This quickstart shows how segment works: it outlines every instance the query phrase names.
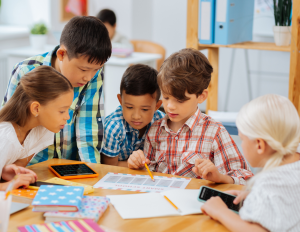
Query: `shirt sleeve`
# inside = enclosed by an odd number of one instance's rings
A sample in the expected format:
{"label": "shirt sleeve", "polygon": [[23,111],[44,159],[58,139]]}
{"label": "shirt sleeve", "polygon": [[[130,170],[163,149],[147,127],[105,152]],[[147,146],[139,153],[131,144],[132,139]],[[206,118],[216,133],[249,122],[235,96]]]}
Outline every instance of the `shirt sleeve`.
{"label": "shirt sleeve", "polygon": [[100,163],[100,151],[102,146],[104,130],[102,118],[104,114],[104,103],[102,95],[103,87],[102,76],[103,74],[101,69],[95,79],[91,81],[90,85],[86,91],[84,99],[86,100],[81,104],[80,109],[77,116],[75,120],[76,136],[76,140],[79,154],[81,161],[95,163]]}
{"label": "shirt sleeve", "polygon": [[121,144],[123,140],[122,137],[122,125],[116,121],[106,119],[105,126],[104,137],[103,146],[101,152],[102,153],[107,156],[110,157],[114,157],[118,156],[121,152],[121,148],[120,144]]}
{"label": "shirt sleeve", "polygon": [[213,142],[214,162],[215,165],[218,169],[221,174],[226,174],[233,178],[235,184],[240,184],[245,185],[247,179],[253,176],[253,174],[250,170],[247,164],[245,159],[238,149],[235,143],[227,131],[224,127],[220,127],[220,129],[216,135]]}

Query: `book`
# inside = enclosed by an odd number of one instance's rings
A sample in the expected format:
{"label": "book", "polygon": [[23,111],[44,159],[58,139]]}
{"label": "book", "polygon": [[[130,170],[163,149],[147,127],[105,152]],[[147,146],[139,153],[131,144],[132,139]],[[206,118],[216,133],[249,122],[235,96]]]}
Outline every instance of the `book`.
{"label": "book", "polygon": [[37,224],[18,227],[18,231],[21,232],[33,232],[31,231],[40,232],[46,232],[44,231],[51,232],[56,232],[60,231],[65,232],[63,231],[74,232],[104,232],[104,230],[96,223],[93,220],[89,219],[86,219],[82,220],[77,220],[61,222],[51,223]]}
{"label": "book", "polygon": [[12,190],[12,201],[20,202],[22,203],[31,204],[38,190],[24,189],[14,189],[16,190]]}
{"label": "book", "polygon": [[70,186],[83,186],[84,188],[84,195],[91,193],[95,192],[94,191],[94,190],[93,186],[84,184],[71,181],[66,180],[56,177],[49,179],[43,182],[47,182],[50,183],[63,185]]}
{"label": "book", "polygon": [[53,222],[70,220],[83,219],[91,219],[97,222],[107,208],[110,202],[110,201],[107,197],[91,196],[84,196],[82,200],[81,205],[78,212],[47,212],[43,215],[46,219],[45,223],[46,222]]}
{"label": "book", "polygon": [[[199,194],[199,190],[181,189],[166,191],[159,193],[128,194],[124,195],[107,195],[113,205],[123,219],[150,218],[154,217],[175,216],[194,214],[198,214],[202,213],[200,208],[204,203],[197,201]],[[163,197],[166,196],[180,209],[178,210]]]}
{"label": "book", "polygon": [[47,185],[42,185],[39,189],[32,203],[33,211],[39,212],[56,211],[77,212],[80,207],[84,191],[84,187],[80,186],[67,186]]}

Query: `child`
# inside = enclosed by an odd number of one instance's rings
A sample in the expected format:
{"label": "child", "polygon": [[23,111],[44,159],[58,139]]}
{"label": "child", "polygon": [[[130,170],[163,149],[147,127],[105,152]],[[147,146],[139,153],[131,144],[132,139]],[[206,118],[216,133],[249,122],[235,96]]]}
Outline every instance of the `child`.
{"label": "child", "polygon": [[116,20],[116,16],[114,12],[112,10],[108,9],[103,9],[97,14],[97,18],[101,20],[103,22],[107,29],[109,33],[109,36],[113,45],[120,44],[126,47],[131,48],[133,47],[129,40],[127,38],[116,31],[116,25],[117,27]]}
{"label": "child", "polygon": [[[106,117],[105,121],[104,144],[101,152],[102,154],[101,158],[104,164],[127,166],[127,160],[131,153],[139,149],[143,149],[145,136],[151,125],[155,121],[164,117],[164,114],[158,110],[162,103],[160,99],[160,91],[157,82],[157,71],[147,65],[137,64],[129,67],[125,72],[122,78],[120,88],[120,93],[117,97],[121,105],[113,113]],[[117,162],[119,161],[124,161],[126,162]]]}
{"label": "child", "polygon": [[237,125],[242,142],[242,146],[245,156],[252,167],[263,167],[263,171],[251,179],[248,188],[249,192],[230,191],[230,193],[238,196],[234,203],[238,204],[242,199],[246,197],[243,205],[238,215],[229,210],[219,197],[213,197],[202,206],[202,211],[223,224],[231,231],[300,231],[300,205],[299,201],[300,183],[300,154],[296,153],[296,149],[298,145],[300,136],[300,127],[299,116],[294,106],[287,98],[277,95],[270,94],[258,98],[245,105],[241,110],[237,118]]}
{"label": "child", "polygon": [[244,184],[246,179],[254,175],[249,170],[244,158],[239,151],[236,145],[226,130],[221,123],[215,121],[210,117],[204,114],[198,109],[198,105],[206,100],[208,93],[208,87],[213,69],[205,56],[195,49],[184,49],[171,55],[163,64],[158,75],[158,82],[162,92],[162,101],[166,113],[166,117],[155,122],[150,129],[146,137],[145,142],[144,153],[141,151],[134,152],[128,161],[128,168],[144,168],[144,162],[148,163],[151,170],[158,172],[197,178],[203,178],[218,183],[227,183]]}
{"label": "child", "polygon": [[30,174],[32,172],[26,172],[22,169],[16,172],[16,168],[12,170],[6,170],[12,168],[9,164],[14,164],[25,167],[35,154],[54,143],[54,134],[60,131],[64,126],[70,117],[68,111],[74,97],[73,88],[70,82],[61,74],[51,67],[47,66],[40,66],[23,76],[18,85],[14,94],[4,107],[0,110],[0,156],[1,160],[0,165],[0,176],[5,180],[11,180],[14,175],[19,173]]}
{"label": "child", "polygon": [[73,18],[67,23],[62,32],[60,40],[60,46],[55,47],[54,50],[47,53],[29,58],[17,64],[14,68],[9,83],[4,100],[3,105],[11,98],[19,82],[25,74],[37,67],[42,65],[51,66],[64,75],[71,83],[74,88],[74,98],[69,113],[71,119],[59,133],[55,134],[55,143],[35,156],[31,163],[32,164],[54,158],[63,158],[73,160],[81,160],[87,162],[100,163],[100,153],[103,135],[103,126],[102,117],[104,117],[104,108],[102,95],[103,81],[102,67],[111,55],[111,43],[109,38],[107,29],[101,21],[95,17],[89,16],[79,16]]}

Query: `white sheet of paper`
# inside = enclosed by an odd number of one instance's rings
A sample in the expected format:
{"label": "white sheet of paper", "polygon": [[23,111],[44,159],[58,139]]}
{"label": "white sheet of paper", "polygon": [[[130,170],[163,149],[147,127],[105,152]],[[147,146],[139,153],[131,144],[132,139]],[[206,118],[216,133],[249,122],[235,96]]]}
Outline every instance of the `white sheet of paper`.
{"label": "white sheet of paper", "polygon": [[[200,190],[171,190],[166,192],[158,193],[132,194],[120,195],[107,195],[107,196],[118,212],[123,219],[150,218],[154,217],[173,216],[196,214],[201,213],[201,207],[203,203],[199,202],[197,199]],[[181,213],[179,213],[164,197],[165,194],[181,211]]]}
{"label": "white sheet of paper", "polygon": [[113,189],[124,190],[128,191],[149,192],[154,192],[158,193],[164,191],[175,189],[185,189],[191,179],[189,178],[166,177],[162,176],[154,176],[155,182],[152,181],[149,175],[135,175],[119,173],[107,173],[103,178],[94,185],[94,188]]}

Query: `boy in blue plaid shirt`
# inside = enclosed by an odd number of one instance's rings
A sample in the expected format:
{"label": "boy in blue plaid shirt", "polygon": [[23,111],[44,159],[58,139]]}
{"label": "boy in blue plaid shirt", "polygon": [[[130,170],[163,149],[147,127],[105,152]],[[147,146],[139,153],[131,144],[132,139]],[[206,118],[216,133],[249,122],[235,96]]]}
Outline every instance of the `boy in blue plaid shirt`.
{"label": "boy in blue plaid shirt", "polygon": [[78,16],[72,18],[63,29],[60,40],[60,45],[55,47],[52,51],[29,58],[15,65],[12,72],[2,106],[11,98],[20,80],[24,75],[37,67],[42,65],[51,66],[56,70],[64,75],[70,82],[74,88],[74,99],[69,111],[70,118],[64,128],[54,136],[54,144],[35,155],[29,163],[32,164],[48,160],[54,158],[59,158],[96,163],[100,163],[100,151],[102,146],[103,134],[104,105],[103,102],[103,80],[102,67],[111,55],[111,42],[106,27],[98,18],[90,16]]}
{"label": "boy in blue plaid shirt", "polygon": [[149,129],[153,122],[164,117],[164,114],[158,110],[162,103],[160,99],[160,90],[157,81],[157,71],[146,65],[138,64],[129,67],[123,75],[120,87],[120,94],[117,95],[119,101],[121,105],[113,113],[106,117],[105,122],[104,142],[101,152],[101,157],[102,163],[112,165],[127,166],[127,160],[133,151],[143,150],[145,137]]}

